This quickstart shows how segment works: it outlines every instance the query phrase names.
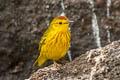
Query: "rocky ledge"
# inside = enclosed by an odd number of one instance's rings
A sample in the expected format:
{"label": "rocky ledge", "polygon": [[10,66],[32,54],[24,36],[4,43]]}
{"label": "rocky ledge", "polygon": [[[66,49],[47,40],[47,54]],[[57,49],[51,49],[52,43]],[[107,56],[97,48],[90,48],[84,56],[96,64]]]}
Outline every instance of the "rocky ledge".
{"label": "rocky ledge", "polygon": [[120,40],[116,41],[115,41],[100,49],[93,49],[78,57],[73,61],[57,69],[55,69],[52,65],[48,67],[43,67],[45,68],[40,69],[32,74],[29,79],[30,80],[120,80]]}

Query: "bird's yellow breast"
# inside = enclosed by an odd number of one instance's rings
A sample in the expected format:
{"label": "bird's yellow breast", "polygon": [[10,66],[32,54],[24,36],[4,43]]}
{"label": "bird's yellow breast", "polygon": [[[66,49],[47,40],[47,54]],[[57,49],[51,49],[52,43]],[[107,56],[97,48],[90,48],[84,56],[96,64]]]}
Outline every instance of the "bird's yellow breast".
{"label": "bird's yellow breast", "polygon": [[70,34],[69,30],[65,32],[56,32],[52,33],[52,35],[47,36],[46,40],[45,41],[46,45],[45,43],[41,48],[41,53],[43,57],[44,55],[47,59],[58,60],[63,57],[64,57],[67,52],[68,48],[69,50],[70,40]]}

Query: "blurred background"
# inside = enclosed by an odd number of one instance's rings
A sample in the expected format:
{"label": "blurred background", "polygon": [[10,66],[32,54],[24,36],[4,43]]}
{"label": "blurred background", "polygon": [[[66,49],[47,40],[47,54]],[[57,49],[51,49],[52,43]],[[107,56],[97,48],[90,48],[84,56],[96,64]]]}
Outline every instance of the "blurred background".
{"label": "blurred background", "polygon": [[[33,63],[36,59],[39,54],[38,47],[39,41],[44,32],[47,28],[49,24],[50,21],[55,17],[60,15],[63,11],[61,4],[61,0],[0,0],[0,80],[23,80],[29,77],[30,75],[34,70],[32,66]],[[64,12],[69,19],[74,21],[75,22],[70,24],[71,30],[71,53],[73,61],[76,57],[77,57],[89,50],[92,49],[100,47],[98,46],[99,44],[96,44],[96,40],[99,42],[102,47],[108,44],[113,41],[118,40],[120,39],[120,0],[111,0],[110,5],[108,0],[93,0],[93,4],[88,0],[65,0],[63,1],[65,9]],[[97,25],[97,33],[95,33],[93,27]],[[69,60],[67,56],[66,55],[65,59]],[[96,35],[98,35],[99,39],[95,39],[97,38]]]}

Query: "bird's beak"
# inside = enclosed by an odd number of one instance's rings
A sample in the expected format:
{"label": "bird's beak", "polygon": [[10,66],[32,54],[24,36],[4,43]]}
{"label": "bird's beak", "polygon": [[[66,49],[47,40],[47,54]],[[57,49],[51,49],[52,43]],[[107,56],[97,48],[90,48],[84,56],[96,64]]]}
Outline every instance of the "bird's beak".
{"label": "bird's beak", "polygon": [[69,20],[68,23],[73,23],[74,21]]}

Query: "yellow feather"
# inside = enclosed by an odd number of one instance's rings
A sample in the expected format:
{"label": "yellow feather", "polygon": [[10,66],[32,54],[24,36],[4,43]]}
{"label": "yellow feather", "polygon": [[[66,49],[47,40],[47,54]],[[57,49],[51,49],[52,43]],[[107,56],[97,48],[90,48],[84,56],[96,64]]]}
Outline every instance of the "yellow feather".
{"label": "yellow feather", "polygon": [[34,66],[38,66],[36,65],[41,66],[46,60],[50,59],[51,60],[58,60],[66,55],[67,52],[69,48],[70,42],[70,37],[71,39],[69,28],[69,23],[67,23],[68,19],[66,17],[62,16],[59,16],[57,17],[53,20],[48,28],[45,32],[39,44],[40,55],[36,61],[35,60]]}

